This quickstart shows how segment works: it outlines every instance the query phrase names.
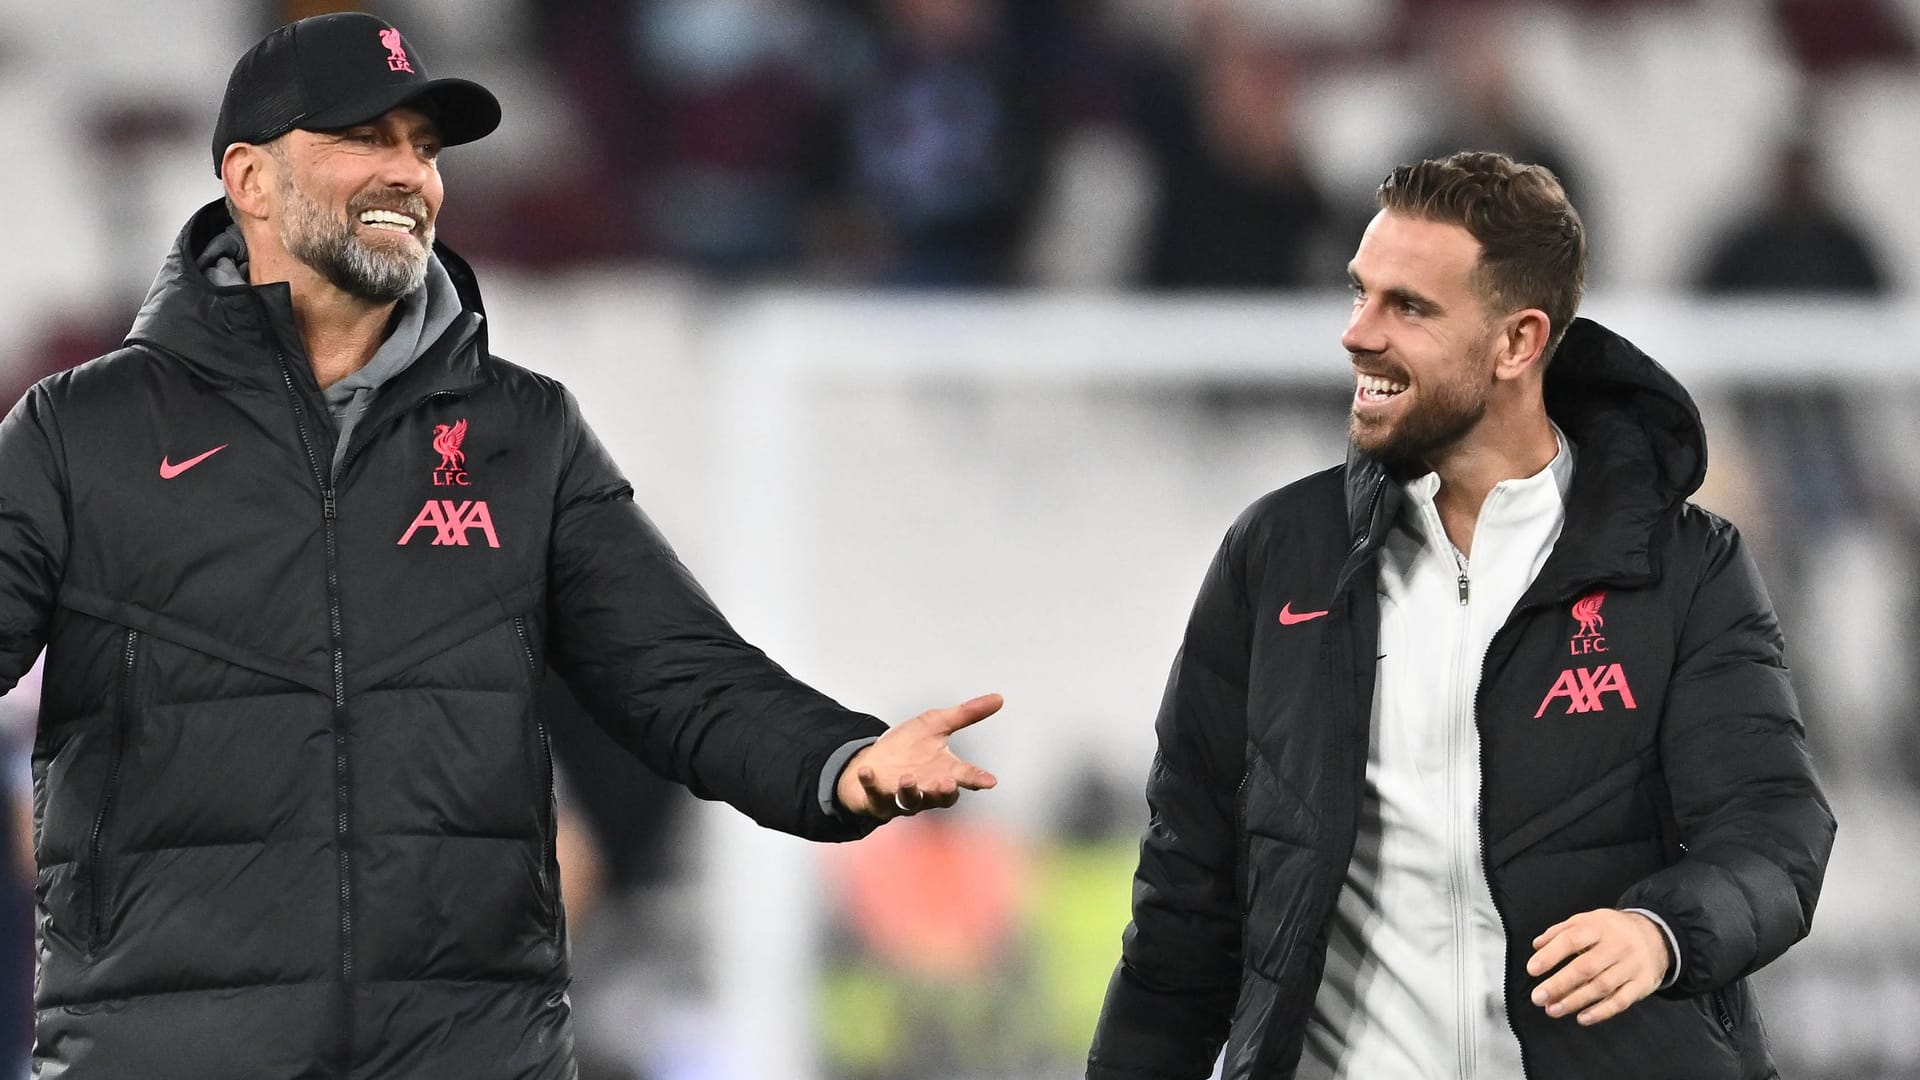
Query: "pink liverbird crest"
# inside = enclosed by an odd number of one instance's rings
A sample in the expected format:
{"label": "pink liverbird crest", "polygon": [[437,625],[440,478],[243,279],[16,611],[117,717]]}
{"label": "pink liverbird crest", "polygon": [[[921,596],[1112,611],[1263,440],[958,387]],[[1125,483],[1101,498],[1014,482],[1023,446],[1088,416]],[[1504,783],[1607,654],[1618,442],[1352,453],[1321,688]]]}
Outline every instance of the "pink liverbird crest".
{"label": "pink liverbird crest", "polygon": [[387,60],[390,70],[412,74],[414,70],[404,50],[399,29],[388,28],[380,31],[378,36],[381,43],[388,51]]}
{"label": "pink liverbird crest", "polygon": [[463,467],[464,453],[461,447],[468,428],[468,421],[464,417],[452,425],[442,424],[435,424],[433,439],[433,447],[441,456],[440,470],[457,470]]}
{"label": "pink liverbird crest", "polygon": [[1600,611],[1607,593],[1602,590],[1592,593],[1576,601],[1572,606],[1571,613],[1580,624],[1580,629],[1576,636],[1587,637],[1598,636],[1605,623]]}

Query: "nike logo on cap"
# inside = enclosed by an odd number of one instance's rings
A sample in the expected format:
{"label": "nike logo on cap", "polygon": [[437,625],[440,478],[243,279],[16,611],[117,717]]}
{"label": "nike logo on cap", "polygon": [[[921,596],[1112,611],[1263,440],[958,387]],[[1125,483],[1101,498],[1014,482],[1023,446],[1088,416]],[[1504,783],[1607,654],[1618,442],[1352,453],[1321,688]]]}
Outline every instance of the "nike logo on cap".
{"label": "nike logo on cap", "polygon": [[178,464],[171,464],[168,457],[164,456],[159,468],[159,474],[162,479],[170,480],[174,478],[197,465],[221,450],[226,448],[227,444],[222,444]]}
{"label": "nike logo on cap", "polygon": [[1278,620],[1281,625],[1290,626],[1330,614],[1328,610],[1324,610],[1300,613],[1292,613],[1290,601],[1279,611]]}

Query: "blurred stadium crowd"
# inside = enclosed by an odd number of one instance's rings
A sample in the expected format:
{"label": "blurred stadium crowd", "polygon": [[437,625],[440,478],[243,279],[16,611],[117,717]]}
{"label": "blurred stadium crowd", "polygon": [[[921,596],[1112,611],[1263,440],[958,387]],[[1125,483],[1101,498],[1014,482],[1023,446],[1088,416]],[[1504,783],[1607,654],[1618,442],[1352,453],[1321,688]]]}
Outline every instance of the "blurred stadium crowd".
{"label": "blurred stadium crowd", "polygon": [[[497,91],[507,111],[499,134],[445,158],[449,197],[440,237],[488,271],[519,280],[609,271],[720,297],[766,287],[906,291],[1279,292],[1337,287],[1378,180],[1394,163],[1471,146],[1551,165],[1589,218],[1600,293],[1761,294],[1788,303],[1908,303],[1920,288],[1920,216],[1912,213],[1911,173],[1920,160],[1919,0],[395,0],[361,5],[403,26],[438,74],[470,75]],[[0,117],[17,165],[0,173],[14,244],[0,267],[0,403],[10,405],[33,380],[116,346],[173,234],[195,206],[215,197],[205,141],[232,58],[274,24],[346,5],[222,0],[0,0]],[[902,904],[845,904],[821,981],[823,1074],[850,1080],[927,1077],[1071,1077],[1117,947],[1139,814],[1131,782],[1090,771],[1040,850],[1023,853],[978,820],[884,833],[854,855],[856,876],[911,863],[927,893]],[[1920,454],[1898,402],[1920,402],[1916,372],[1874,394],[1857,380],[1822,378],[1817,354],[1801,378],[1736,383],[1724,400],[1741,448],[1714,481],[1729,513],[1756,537],[1792,640],[1806,640],[1808,726],[1822,769],[1840,794],[1841,848],[1920,804],[1920,670],[1897,645],[1917,597],[1912,557],[1920,538]],[[698,946],[662,929],[698,920],[683,882],[692,856],[674,843],[684,798],[626,763],[583,724],[560,747],[572,807],[567,886],[581,987],[586,1079],[718,1077],[675,1030],[677,989],[698,981]],[[1782,964],[1774,1023],[1790,1076],[1872,1078],[1920,1073],[1920,1024],[1872,1024],[1829,1039],[1779,1013],[1920,1019],[1920,939],[1819,948],[1820,935]],[[30,986],[30,685],[0,701],[14,755],[12,857],[0,909],[8,958],[0,1030],[21,1060]]]}

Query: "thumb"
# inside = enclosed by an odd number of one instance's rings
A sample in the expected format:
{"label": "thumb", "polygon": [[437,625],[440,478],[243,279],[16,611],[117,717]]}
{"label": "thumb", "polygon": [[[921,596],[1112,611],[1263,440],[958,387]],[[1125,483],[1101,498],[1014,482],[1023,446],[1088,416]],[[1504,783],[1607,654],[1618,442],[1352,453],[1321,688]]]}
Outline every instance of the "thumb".
{"label": "thumb", "polygon": [[1004,704],[1003,697],[995,692],[973,698],[956,706],[932,710],[921,715],[935,732],[942,735],[950,735],[996,713]]}

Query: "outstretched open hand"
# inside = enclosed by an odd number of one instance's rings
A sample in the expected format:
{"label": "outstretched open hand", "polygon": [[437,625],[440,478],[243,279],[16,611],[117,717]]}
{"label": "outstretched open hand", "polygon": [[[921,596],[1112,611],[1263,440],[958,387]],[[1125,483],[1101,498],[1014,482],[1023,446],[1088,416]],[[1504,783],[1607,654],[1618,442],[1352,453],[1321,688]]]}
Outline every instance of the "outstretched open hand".
{"label": "outstretched open hand", "polygon": [[954,805],[962,790],[987,790],[997,785],[997,777],[958,757],[948,746],[952,734],[997,712],[1004,702],[999,694],[987,694],[953,707],[930,710],[889,729],[884,735],[855,754],[840,775],[836,789],[837,801],[850,812],[885,819],[915,814],[923,810]]}

